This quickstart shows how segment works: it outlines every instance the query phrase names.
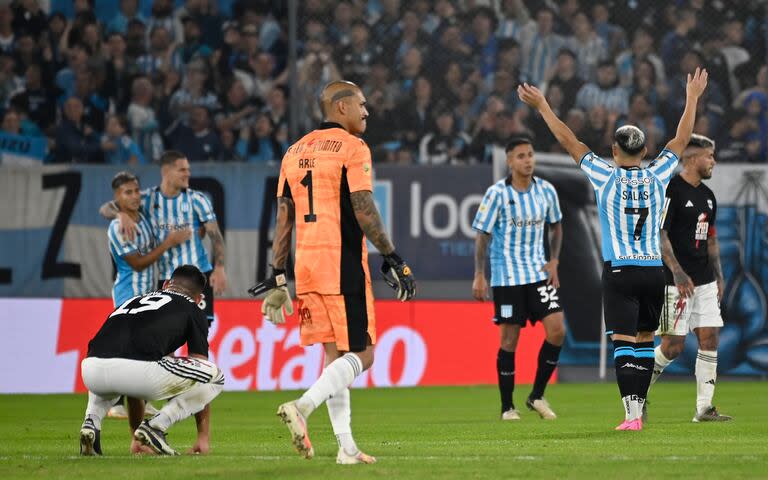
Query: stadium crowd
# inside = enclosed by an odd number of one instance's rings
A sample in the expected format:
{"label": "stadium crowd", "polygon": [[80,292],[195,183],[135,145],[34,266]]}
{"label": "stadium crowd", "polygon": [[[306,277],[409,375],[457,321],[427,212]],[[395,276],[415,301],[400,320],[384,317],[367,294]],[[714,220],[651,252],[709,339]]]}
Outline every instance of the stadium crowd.
{"label": "stadium crowd", "polygon": [[299,102],[298,134],[313,128],[322,120],[316,97],[326,83],[343,77],[362,86],[371,112],[365,137],[377,161],[401,164],[470,164],[488,162],[513,134],[531,134],[540,152],[561,151],[542,120],[517,99],[516,86],[524,81],[539,86],[558,115],[599,154],[609,155],[613,130],[624,124],[636,124],[646,133],[649,152],[656,152],[671,136],[684,105],[686,74],[703,65],[710,73],[709,87],[699,106],[695,132],[717,139],[718,161],[768,162],[768,2],[761,0],[584,1],[580,0],[303,0],[299,1],[297,92],[288,90],[288,2],[277,0],[123,0],[1,0],[0,5],[0,101],[3,108],[1,134],[48,138],[46,162],[130,164],[152,163],[166,147],[183,151],[191,161],[278,162],[291,140],[288,131],[289,101]]}

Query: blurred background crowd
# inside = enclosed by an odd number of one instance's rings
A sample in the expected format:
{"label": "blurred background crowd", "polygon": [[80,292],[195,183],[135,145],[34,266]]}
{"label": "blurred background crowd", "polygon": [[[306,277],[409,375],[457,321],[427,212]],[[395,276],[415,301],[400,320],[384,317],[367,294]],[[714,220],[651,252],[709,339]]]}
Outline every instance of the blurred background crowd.
{"label": "blurred background crowd", "polygon": [[[3,141],[18,136],[47,138],[46,163],[143,164],[153,162],[166,147],[183,151],[191,161],[277,162],[290,142],[322,121],[316,98],[325,83],[341,78],[357,82],[366,94],[370,115],[365,139],[373,149],[375,161],[402,164],[470,164],[490,162],[513,134],[533,135],[538,152],[561,151],[541,119],[518,101],[516,86],[524,81],[539,86],[558,115],[597,153],[609,156],[613,130],[626,123],[637,125],[646,133],[649,151],[656,152],[673,136],[685,102],[685,76],[701,65],[710,71],[709,87],[699,106],[695,131],[716,139],[718,161],[768,163],[768,0],[637,0],[615,1],[557,0],[299,0],[294,45],[288,3],[280,0],[0,0],[0,95]],[[292,46],[298,54],[292,70],[288,65]]]}

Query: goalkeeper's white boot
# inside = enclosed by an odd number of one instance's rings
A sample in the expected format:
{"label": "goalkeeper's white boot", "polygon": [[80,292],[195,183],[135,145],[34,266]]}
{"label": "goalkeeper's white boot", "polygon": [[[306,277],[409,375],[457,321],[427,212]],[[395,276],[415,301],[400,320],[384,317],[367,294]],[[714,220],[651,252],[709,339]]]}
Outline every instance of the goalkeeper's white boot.
{"label": "goalkeeper's white boot", "polygon": [[362,452],[358,450],[355,454],[350,454],[343,448],[339,448],[336,460],[337,464],[349,465],[356,464],[373,464],[377,461],[375,457],[369,455]]}
{"label": "goalkeeper's white boot", "polygon": [[539,414],[542,419],[553,420],[557,418],[556,414],[551,408],[548,402],[543,398],[533,400],[535,399],[527,398],[526,405],[530,410],[535,411]]}
{"label": "goalkeeper's white boot", "polygon": [[314,451],[308,435],[307,423],[305,418],[298,409],[294,400],[280,405],[278,409],[277,414],[289,430],[291,435],[291,441],[296,451],[306,459],[311,459],[314,455]]}
{"label": "goalkeeper's white boot", "polygon": [[517,410],[513,408],[506,411],[502,413],[501,418],[503,420],[520,420],[521,418],[518,411]]}

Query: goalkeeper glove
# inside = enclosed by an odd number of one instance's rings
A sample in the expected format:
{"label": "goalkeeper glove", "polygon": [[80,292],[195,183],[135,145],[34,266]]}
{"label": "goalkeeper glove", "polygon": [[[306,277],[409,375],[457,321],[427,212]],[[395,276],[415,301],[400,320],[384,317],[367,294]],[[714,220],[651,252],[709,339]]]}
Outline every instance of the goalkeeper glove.
{"label": "goalkeeper glove", "polygon": [[414,297],[416,290],[415,282],[410,267],[394,252],[388,255],[383,255],[383,263],[381,267],[381,271],[385,281],[388,285],[396,291],[397,298],[401,301],[407,301]]}
{"label": "goalkeeper glove", "polygon": [[284,307],[287,315],[292,315],[294,311],[291,296],[287,286],[285,270],[274,269],[273,276],[254,286],[249,289],[248,293],[255,297],[267,291],[267,293],[262,304],[262,313],[275,325],[283,324],[285,321]]}

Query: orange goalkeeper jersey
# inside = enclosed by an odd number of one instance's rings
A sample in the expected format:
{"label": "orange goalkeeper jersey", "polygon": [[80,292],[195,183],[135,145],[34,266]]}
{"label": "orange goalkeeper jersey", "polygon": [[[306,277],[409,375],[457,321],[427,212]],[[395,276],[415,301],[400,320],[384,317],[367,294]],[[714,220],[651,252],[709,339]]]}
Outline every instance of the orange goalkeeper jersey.
{"label": "orange goalkeeper jersey", "polygon": [[372,170],[370,150],[363,140],[349,133],[336,123],[323,123],[320,128],[309,133],[292,145],[283,157],[276,196],[292,198],[295,205],[296,245],[295,262],[296,294],[312,292],[327,295],[354,294],[365,292],[365,284],[370,282],[367,260],[366,240],[353,211],[350,194],[359,191],[372,191]]}

